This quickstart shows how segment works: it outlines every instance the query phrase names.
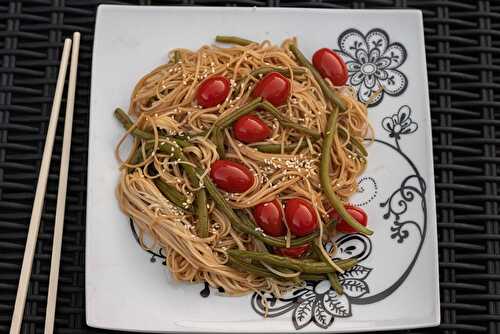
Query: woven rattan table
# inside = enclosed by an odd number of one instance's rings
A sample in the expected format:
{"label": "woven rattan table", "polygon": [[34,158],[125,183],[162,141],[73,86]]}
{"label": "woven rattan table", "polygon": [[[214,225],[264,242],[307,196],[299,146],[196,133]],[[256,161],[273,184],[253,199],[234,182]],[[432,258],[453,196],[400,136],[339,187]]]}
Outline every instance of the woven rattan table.
{"label": "woven rattan table", "polygon": [[[37,168],[40,164],[63,39],[76,29],[82,33],[81,55],[71,158],[61,271],[55,329],[59,333],[91,333],[103,331],[85,327],[84,267],[89,88],[95,15],[98,3],[193,5],[272,6],[334,8],[415,8],[423,10],[424,19],[433,131],[439,242],[442,325],[438,328],[414,331],[410,333],[500,333],[500,36],[500,1],[491,0],[447,1],[375,0],[368,1],[326,0],[301,1],[279,0],[238,0],[226,2],[214,0],[141,1],[28,0],[20,1],[0,0],[0,295],[0,334],[8,331],[13,308],[37,177]],[[58,131],[45,205],[24,319],[23,333],[38,333],[43,331],[57,187],[58,169],[62,139]]]}

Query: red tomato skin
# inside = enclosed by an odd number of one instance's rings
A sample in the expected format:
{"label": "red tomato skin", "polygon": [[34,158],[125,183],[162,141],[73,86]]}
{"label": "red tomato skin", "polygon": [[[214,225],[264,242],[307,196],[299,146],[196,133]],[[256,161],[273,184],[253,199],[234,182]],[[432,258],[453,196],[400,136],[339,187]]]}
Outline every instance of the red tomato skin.
{"label": "red tomato skin", "polygon": [[[337,222],[336,226],[336,230],[339,232],[348,234],[349,233],[356,233],[357,231],[341,218],[335,210],[332,210],[328,212],[331,219],[335,219]],[[357,221],[364,226],[367,226],[368,222],[368,217],[366,213],[362,208],[350,205],[345,205],[346,211]]]}
{"label": "red tomato skin", "polygon": [[314,67],[319,71],[322,76],[327,78],[331,81],[334,86],[341,86],[345,85],[348,79],[348,73],[346,64],[343,60],[338,54],[331,50],[327,48],[322,48],[315,52],[312,59]]}
{"label": "red tomato skin", "polygon": [[270,202],[262,203],[256,205],[253,211],[253,215],[256,223],[264,232],[265,234],[276,237],[286,235],[286,227],[283,221],[283,219],[281,207],[281,203],[276,199]]}
{"label": "red tomato skin", "polygon": [[271,130],[258,116],[250,115],[246,115],[241,117],[237,120],[233,126],[233,130],[235,138],[245,143],[253,143],[262,141],[268,138],[271,134]]}
{"label": "red tomato skin", "polygon": [[310,248],[310,244],[305,244],[303,245],[294,247],[286,248],[276,248],[275,251],[278,255],[285,256],[293,258],[299,258],[305,254]]}
{"label": "red tomato skin", "polygon": [[255,97],[261,97],[266,100],[272,104],[276,107],[283,105],[287,100],[290,94],[291,86],[290,81],[285,77],[281,74],[277,72],[270,72],[261,79],[257,84],[252,94]]}
{"label": "red tomato skin", "polygon": [[213,76],[204,80],[198,87],[196,94],[196,99],[198,104],[204,108],[213,107],[224,102],[227,97],[229,93],[230,87],[230,81],[223,76]]}
{"label": "red tomato skin", "polygon": [[313,232],[318,228],[318,224],[317,215],[311,203],[303,199],[299,198],[294,198],[288,200],[285,205],[285,214],[286,222],[291,233],[296,236],[304,236],[308,235]]}
{"label": "red tomato skin", "polygon": [[239,163],[228,160],[216,160],[211,166],[210,177],[217,186],[219,188],[227,192],[234,193],[241,193],[251,188],[254,182],[254,177],[250,170],[245,166]]}

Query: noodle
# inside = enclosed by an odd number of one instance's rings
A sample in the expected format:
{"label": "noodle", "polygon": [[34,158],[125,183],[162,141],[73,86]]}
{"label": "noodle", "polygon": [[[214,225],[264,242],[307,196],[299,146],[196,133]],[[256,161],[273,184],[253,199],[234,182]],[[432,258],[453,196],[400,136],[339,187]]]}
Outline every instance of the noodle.
{"label": "noodle", "polygon": [[[158,67],[139,80],[134,89],[130,101],[129,114],[138,117],[133,127],[154,133],[152,141],[137,140],[127,160],[122,162],[122,169],[117,189],[117,195],[121,209],[131,217],[138,233],[142,247],[149,248],[160,246],[165,250],[167,268],[176,279],[189,282],[205,281],[213,287],[222,287],[227,294],[239,295],[254,291],[266,291],[279,294],[295,286],[296,282],[261,276],[240,270],[228,265],[228,249],[259,251],[263,248],[256,239],[233,228],[228,218],[208,199],[208,238],[198,238],[196,231],[198,221],[192,211],[180,209],[171,203],[154,184],[157,178],[186,197],[186,208],[194,202],[194,194],[203,184],[213,162],[220,158],[216,146],[208,137],[219,118],[230,114],[252,100],[251,93],[262,74],[255,76],[249,74],[256,69],[272,66],[287,70],[291,83],[291,95],[287,103],[278,109],[292,121],[320,133],[324,132],[328,116],[333,109],[313,75],[296,61],[287,46],[295,41],[289,38],[279,47],[267,42],[224,48],[213,46],[203,46],[197,51],[182,49],[174,50],[180,59],[177,63],[171,62]],[[282,127],[270,113],[263,112],[258,114],[272,130],[271,137],[264,142],[246,145],[233,138],[229,129],[223,131],[226,159],[239,161],[251,170],[256,180],[251,188],[242,193],[223,193],[228,205],[235,209],[247,209],[276,198],[282,200],[299,196],[312,202],[318,215],[322,239],[326,241],[332,234],[322,226],[328,222],[329,203],[322,193],[319,175],[321,140],[316,141],[294,129]],[[337,87],[336,91],[348,109],[338,116],[338,128],[348,135],[340,136],[337,131],[331,151],[331,183],[336,193],[345,199],[357,190],[356,178],[363,172],[367,162],[350,144],[351,137],[361,142],[373,133],[367,119],[367,107],[357,101],[355,93],[350,87]],[[201,81],[213,75],[222,75],[232,80],[228,99],[218,106],[202,109],[196,102],[196,90]],[[167,134],[183,136],[190,145],[182,150],[192,165],[201,167],[205,173],[199,175],[200,187],[192,184],[183,168],[183,163],[158,150]],[[263,263],[262,267],[279,277],[296,278],[301,273],[288,271]],[[281,154],[264,153],[255,149],[258,144],[281,144]],[[298,143],[297,148],[286,154],[285,145]],[[154,242],[147,246],[143,240],[146,235]],[[303,68],[302,74],[294,74],[293,69]],[[137,154],[140,161],[133,161],[132,157]]]}

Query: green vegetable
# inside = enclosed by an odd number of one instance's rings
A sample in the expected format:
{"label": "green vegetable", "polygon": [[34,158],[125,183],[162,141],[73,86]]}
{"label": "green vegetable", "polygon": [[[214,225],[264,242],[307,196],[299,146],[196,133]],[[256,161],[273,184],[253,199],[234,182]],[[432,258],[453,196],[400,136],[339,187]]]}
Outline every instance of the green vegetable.
{"label": "green vegetable", "polygon": [[313,75],[317,81],[324,95],[333,103],[338,106],[341,112],[346,111],[346,106],[330,87],[320,74],[314,67],[307,59],[297,47],[296,45],[291,44],[289,48],[295,56],[300,64],[309,69],[309,70]]}
{"label": "green vegetable", "polygon": [[308,281],[321,281],[327,279],[327,276],[323,274],[302,274],[299,276],[301,280]]}
{"label": "green vegetable", "polygon": [[142,149],[141,151],[140,147],[138,148],[137,148],[132,157],[128,162],[129,164],[133,164],[134,165],[139,163],[142,162],[143,158]]}
{"label": "green vegetable", "polygon": [[257,44],[256,42],[246,39],[234,36],[229,36],[217,35],[215,38],[216,42],[231,44],[241,45],[242,46],[246,46],[250,44]]}
{"label": "green vegetable", "polygon": [[330,281],[331,287],[338,293],[336,294],[342,295],[343,293],[343,288],[340,282],[336,273],[327,273],[328,280]]}
{"label": "green vegetable", "polygon": [[206,193],[204,189],[201,189],[196,192],[195,201],[195,212],[197,220],[197,225],[196,225],[199,238],[207,238],[209,235],[209,223],[208,214],[207,201],[207,197]]}
{"label": "green vegetable", "polygon": [[181,55],[179,50],[175,50],[174,53],[173,60],[175,64],[179,62],[181,59]]}
{"label": "green vegetable", "polygon": [[[114,113],[116,118],[121,122],[123,126],[127,131],[134,125],[133,121],[129,118],[125,111],[120,108],[116,108]],[[132,135],[141,139],[149,140],[155,138],[153,134],[149,132],[141,130],[136,127],[131,132]]]}
{"label": "green vegetable", "polygon": [[284,279],[284,277],[279,276],[271,272],[265,267],[254,264],[249,263],[236,257],[230,256],[228,262],[226,264],[240,271],[248,272],[256,275],[262,277],[268,277],[276,279]]}
{"label": "green vegetable", "polygon": [[180,192],[174,187],[164,182],[159,178],[154,179],[155,184],[160,191],[167,199],[178,207],[184,210],[186,210],[189,208],[187,202],[187,198]]}
{"label": "green vegetable", "polygon": [[[367,152],[365,147],[364,146],[360,141],[355,138],[351,136],[350,139],[350,143],[351,147],[356,149],[362,156],[366,157],[368,156],[368,152]],[[338,132],[339,136],[345,139],[348,136],[346,131],[344,128],[340,127],[338,127]]]}
{"label": "green vegetable", "polygon": [[[288,76],[289,76],[290,72],[291,71],[287,68],[273,67],[263,67],[256,69],[249,73],[249,75],[255,77],[259,77],[260,75],[264,75],[271,72],[277,72],[283,75]],[[292,71],[294,75],[301,75],[305,73],[305,70],[301,68],[292,68]]]}
{"label": "green vegetable", "polygon": [[[335,290],[338,294],[342,294],[342,286],[341,286],[336,273],[332,272],[326,274],[329,281],[330,281],[331,287],[335,289]],[[323,247],[315,243],[313,243],[313,251],[316,256],[320,259],[322,260],[322,262],[329,266],[333,267],[325,257],[325,255],[320,249],[320,247]]]}
{"label": "green vegetable", "polygon": [[308,135],[315,140],[321,139],[321,134],[316,131],[302,126],[292,121],[271,104],[267,101],[263,101],[259,106],[272,114],[279,122],[283,127],[287,128],[291,128],[297,130],[297,131]]}
{"label": "green vegetable", "polygon": [[214,127],[213,130],[211,137],[211,141],[216,145],[216,148],[220,158],[224,158],[225,154],[224,139],[224,135],[222,129],[219,127]]}
{"label": "green vegetable", "polygon": [[324,193],[332,206],[341,217],[351,226],[357,231],[369,235],[373,234],[372,231],[355,220],[346,210],[343,204],[335,193],[331,185],[331,180],[329,175],[330,159],[330,153],[336,128],[337,117],[338,115],[336,108],[329,116],[325,130],[321,152],[320,169],[320,182]]}
{"label": "green vegetable", "polygon": [[[258,145],[254,147],[256,149],[261,152],[266,153],[273,153],[280,154],[281,152],[281,144],[261,144],[263,145]],[[284,152],[287,153],[291,152],[297,148],[298,145],[300,150],[307,147],[308,145],[307,141],[302,141],[300,145],[296,144],[290,144],[284,145]]]}
{"label": "green vegetable", "polygon": [[[207,199],[206,194],[204,189],[199,189],[195,195],[195,213],[197,220],[197,225],[198,235],[202,238],[208,237],[208,228],[209,222],[208,222]],[[167,153],[172,153],[174,158],[179,162],[188,162],[180,147],[176,142],[172,143],[168,143],[164,142],[165,145],[160,146],[160,151]],[[200,187],[199,177],[203,172],[194,168],[192,165],[186,164],[182,164],[182,166],[187,175],[189,180],[194,187]]]}
{"label": "green vegetable", "polygon": [[229,126],[238,119],[242,116],[246,115],[254,110],[259,107],[262,98],[259,97],[254,99],[250,102],[236,110],[230,113],[224,117],[218,119],[214,126],[221,129],[225,128]]}
{"label": "green vegetable", "polygon": [[[286,268],[304,273],[315,274],[322,274],[334,272],[336,271],[333,267],[322,262],[307,262],[300,260],[271,254],[262,252],[237,250],[228,250],[228,254],[233,257],[241,259],[250,259],[253,261],[262,261],[274,266]],[[347,260],[340,260],[335,262],[341,269],[345,270],[353,267],[358,262],[354,259]]]}
{"label": "green vegetable", "polygon": [[[116,108],[114,114],[115,116],[120,122],[127,131],[135,124],[126,113],[120,108]],[[131,134],[139,139],[148,140],[154,140],[155,138],[154,134],[150,132],[136,128],[131,131]],[[192,146],[186,139],[185,141],[184,136],[177,136],[171,137],[159,136],[159,139],[164,140],[164,139],[171,140],[175,141],[179,146],[183,147]],[[149,143],[146,147],[146,149],[152,149],[155,143]]]}

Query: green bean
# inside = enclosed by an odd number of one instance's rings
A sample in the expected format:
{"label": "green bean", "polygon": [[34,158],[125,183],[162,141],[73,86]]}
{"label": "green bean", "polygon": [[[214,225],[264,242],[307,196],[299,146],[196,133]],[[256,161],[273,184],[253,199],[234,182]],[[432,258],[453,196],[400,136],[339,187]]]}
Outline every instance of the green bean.
{"label": "green bean", "polygon": [[[232,250],[228,250],[228,254],[233,257],[236,257],[240,259],[248,259],[265,262],[271,265],[290,269],[304,273],[317,274],[322,274],[332,272],[336,272],[334,268],[322,262],[306,262],[299,260],[267,253],[254,251]],[[335,262],[341,269],[345,270],[353,267],[358,262],[354,259],[347,260],[340,260]]]}
{"label": "green bean", "polygon": [[250,44],[257,44],[256,42],[246,39],[234,36],[230,36],[218,35],[215,38],[216,42],[224,43],[229,44],[234,44],[242,46],[246,46]]}
{"label": "green bean", "polygon": [[178,207],[184,210],[188,210],[189,209],[186,196],[180,192],[174,187],[164,182],[159,178],[157,178],[153,180],[155,184],[160,191],[167,199]]}
{"label": "green bean", "polygon": [[[199,189],[195,195],[195,213],[197,220],[197,230],[199,237],[203,238],[208,237],[208,228],[209,222],[208,222],[207,199],[205,189]],[[160,145],[160,151],[167,153],[171,153],[178,162],[188,162],[182,151],[177,143],[162,142],[163,145]],[[195,188],[200,186],[199,177],[203,172],[194,168],[192,165],[187,164],[183,164],[183,168],[187,175],[189,180]]]}
{"label": "green bean", "polygon": [[[261,75],[264,75],[271,72],[277,72],[283,75],[289,76],[288,75],[290,74],[290,70],[288,68],[270,67],[263,67],[256,69],[249,73],[250,76],[257,77]],[[300,75],[305,73],[305,70],[302,68],[292,68],[292,71],[294,75]]]}
{"label": "green bean", "polygon": [[321,149],[320,172],[320,182],[325,195],[336,212],[351,226],[357,231],[369,235],[373,234],[373,232],[355,220],[346,210],[343,204],[337,196],[332,188],[331,181],[329,174],[330,160],[330,153],[336,128],[337,117],[338,115],[337,108],[329,115],[324,135],[323,144]]}
{"label": "green bean", "polygon": [[137,148],[137,149],[132,157],[128,162],[130,164],[134,164],[134,165],[139,163],[142,162],[143,158],[142,150],[139,148]]}
{"label": "green bean", "polygon": [[207,197],[206,193],[204,189],[201,189],[196,192],[195,199],[195,211],[197,220],[197,224],[196,224],[198,236],[201,238],[207,238],[209,235],[209,223],[208,214],[207,201]]}
{"label": "green bean", "polygon": [[[343,293],[338,291],[342,291],[342,288],[339,281],[336,273],[327,273],[328,280],[329,280],[332,287],[333,288],[337,291],[337,293],[341,294]],[[315,243],[313,243],[313,251],[314,253],[318,258],[322,260],[322,262],[334,268],[330,263],[326,256],[321,250],[320,248],[321,246]]]}
{"label": "green bean", "polygon": [[351,136],[350,140],[350,144],[359,152],[362,157],[367,157],[368,155],[368,153],[366,149],[359,140]]}
{"label": "green bean", "polygon": [[174,63],[177,64],[181,59],[181,55],[179,50],[175,50],[174,52],[173,59]]}
{"label": "green bean", "polygon": [[[208,220],[207,197],[206,194],[205,189],[199,189],[195,195],[195,213],[197,220],[197,228],[198,236],[202,238],[208,237],[209,233],[208,228],[209,223]],[[204,173],[191,165],[187,164],[183,164],[183,168],[187,175],[189,180],[194,187],[199,187],[200,183],[199,176]],[[167,143],[167,145],[160,146],[161,149],[166,151],[172,153],[175,159],[179,162],[188,162],[187,158],[184,155],[178,144]]]}
{"label": "green bean", "polygon": [[254,99],[250,102],[243,106],[233,112],[230,113],[224,117],[218,119],[215,124],[214,126],[222,129],[227,127],[229,126],[235,121],[242,116],[243,116],[251,112],[257,108],[262,100],[263,99],[259,97]]}
{"label": "green bean", "polygon": [[[125,111],[120,108],[116,108],[114,113],[116,118],[120,121],[125,129],[128,130],[134,125],[133,121],[129,118]],[[141,130],[136,127],[131,131],[132,135],[141,139],[149,140],[155,138],[153,134],[149,132]]]}
{"label": "green bean", "polygon": [[[280,154],[281,152],[282,145],[280,144],[264,144],[260,145],[254,146],[254,148],[261,152],[266,153],[271,153]],[[297,143],[293,144],[288,144],[284,145],[284,152],[287,153],[291,152],[297,148],[297,145],[299,150],[306,148],[308,145],[307,141],[303,140],[299,146]]]}
{"label": "green bean", "polygon": [[336,273],[327,273],[327,276],[331,286],[337,293],[337,294],[342,295],[343,293],[343,288],[340,282]]}
{"label": "green bean", "polygon": [[308,135],[314,139],[317,140],[321,138],[321,134],[316,131],[302,126],[292,121],[271,104],[267,101],[263,101],[260,105],[261,107],[272,114],[279,122],[283,127],[287,128],[291,128],[297,130],[297,131]]}
{"label": "green bean", "polygon": [[229,255],[229,259],[227,263],[229,266],[242,271],[254,274],[261,277],[267,277],[282,280],[286,278],[277,275],[271,272],[266,268],[262,266],[256,265],[245,261]]}
{"label": "green bean", "polygon": [[[350,139],[350,143],[352,147],[356,148],[361,155],[365,157],[369,156],[368,155],[368,151],[367,153],[366,149],[363,144],[356,139],[356,138],[351,136]],[[340,127],[338,127],[338,132],[339,136],[345,139],[348,135],[346,130],[344,128]]]}
{"label": "green bean", "polygon": [[211,140],[215,145],[220,158],[224,158],[225,154],[224,139],[224,135],[221,128],[216,126],[213,129],[212,135],[211,136]]}
{"label": "green bean", "polygon": [[301,280],[308,281],[321,281],[327,279],[327,278],[328,277],[323,274],[302,274],[299,276]]}
{"label": "green bean", "polygon": [[[135,124],[126,113],[120,108],[116,108],[114,114],[116,118],[120,121],[125,129],[128,130]],[[154,134],[150,132],[136,128],[131,131],[131,134],[139,139],[148,140],[154,140],[155,138]],[[166,139],[173,140],[178,143],[182,147],[192,146],[192,145],[181,136],[167,137],[159,136],[159,139]],[[149,147],[153,147],[155,145],[150,145]]]}
{"label": "green bean", "polygon": [[309,70],[313,75],[318,83],[324,95],[333,103],[338,106],[341,112],[347,111],[345,104],[339,98],[323,78],[320,74],[314,67],[307,59],[297,47],[296,45],[291,44],[289,47],[291,51],[295,56],[300,64],[305,67],[309,69]]}

